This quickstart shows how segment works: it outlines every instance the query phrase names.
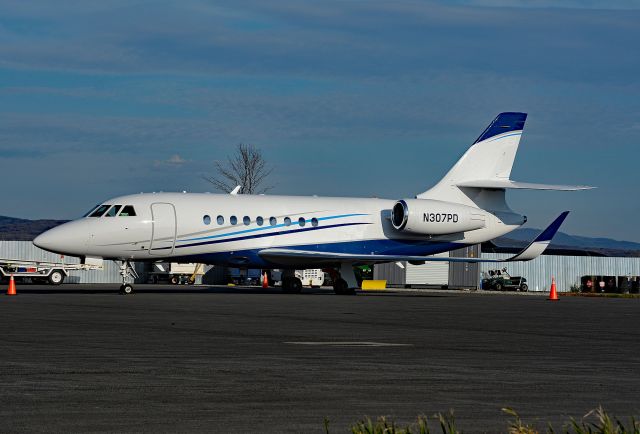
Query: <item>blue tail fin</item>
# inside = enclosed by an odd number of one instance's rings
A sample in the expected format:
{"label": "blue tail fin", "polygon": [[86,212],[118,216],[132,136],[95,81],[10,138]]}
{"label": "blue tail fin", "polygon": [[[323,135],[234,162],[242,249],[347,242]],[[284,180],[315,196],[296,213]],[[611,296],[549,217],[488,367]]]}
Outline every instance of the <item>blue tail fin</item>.
{"label": "blue tail fin", "polygon": [[489,125],[479,137],[475,140],[474,144],[490,138],[507,132],[516,131],[522,131],[527,117],[527,113],[511,112],[505,112],[499,114]]}

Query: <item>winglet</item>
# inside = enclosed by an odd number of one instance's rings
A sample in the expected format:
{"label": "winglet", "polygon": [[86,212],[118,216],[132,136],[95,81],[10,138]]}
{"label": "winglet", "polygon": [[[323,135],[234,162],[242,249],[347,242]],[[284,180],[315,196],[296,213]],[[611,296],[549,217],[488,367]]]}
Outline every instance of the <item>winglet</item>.
{"label": "winglet", "polygon": [[527,261],[537,257],[543,253],[550,243],[569,213],[569,211],[565,211],[558,217],[543,231],[523,250],[516,255],[506,260],[508,261]]}

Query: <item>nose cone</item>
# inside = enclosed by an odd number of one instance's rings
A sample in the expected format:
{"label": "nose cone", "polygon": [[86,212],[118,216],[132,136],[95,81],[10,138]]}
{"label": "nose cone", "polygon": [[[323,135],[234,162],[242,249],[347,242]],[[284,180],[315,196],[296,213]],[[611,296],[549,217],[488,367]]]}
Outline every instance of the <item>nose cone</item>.
{"label": "nose cone", "polygon": [[86,253],[88,236],[88,228],[86,222],[82,220],[78,220],[62,224],[47,231],[39,235],[33,240],[33,244],[42,249],[57,253],[80,256]]}

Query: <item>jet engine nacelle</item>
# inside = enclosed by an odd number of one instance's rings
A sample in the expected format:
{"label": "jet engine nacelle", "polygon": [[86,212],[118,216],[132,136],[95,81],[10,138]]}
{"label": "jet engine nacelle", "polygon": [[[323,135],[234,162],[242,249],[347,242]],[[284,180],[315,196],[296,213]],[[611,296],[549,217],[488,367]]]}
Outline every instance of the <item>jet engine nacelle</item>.
{"label": "jet engine nacelle", "polygon": [[464,205],[435,200],[421,199],[406,199],[397,201],[393,208],[391,219],[393,227],[397,230],[408,233],[427,235],[441,235],[476,230],[485,227],[485,215],[482,210]]}

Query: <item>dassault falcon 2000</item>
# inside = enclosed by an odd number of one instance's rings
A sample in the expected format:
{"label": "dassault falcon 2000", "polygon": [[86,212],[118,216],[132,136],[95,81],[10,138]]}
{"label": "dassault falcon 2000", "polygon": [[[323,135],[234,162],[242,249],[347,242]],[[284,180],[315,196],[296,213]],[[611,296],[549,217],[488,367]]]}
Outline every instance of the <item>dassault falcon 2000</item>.
{"label": "dassault falcon 2000", "polygon": [[[53,252],[82,257],[86,264],[95,264],[110,259],[121,261],[122,293],[134,291],[130,281],[136,275],[129,261],[154,261],[170,259],[175,262],[192,262],[267,269],[283,268],[283,291],[300,292],[303,283],[293,275],[295,269],[333,267],[340,276],[333,282],[336,294],[351,294],[357,286],[353,265],[403,261],[422,263],[427,261],[494,262],[477,258],[445,258],[428,256],[489,240],[510,232],[526,222],[526,217],[511,210],[504,199],[506,189],[578,190],[591,188],[583,186],[546,185],[511,181],[510,176],[527,114],[510,112],[499,114],[451,169],[435,186],[411,199],[391,200],[372,198],[316,197],[223,194],[155,193],[116,197],[101,204],[81,218],[58,226],[38,236],[34,241],[34,245]],[[507,261],[524,261],[533,259],[543,252],[568,214],[564,212],[522,251]]]}

